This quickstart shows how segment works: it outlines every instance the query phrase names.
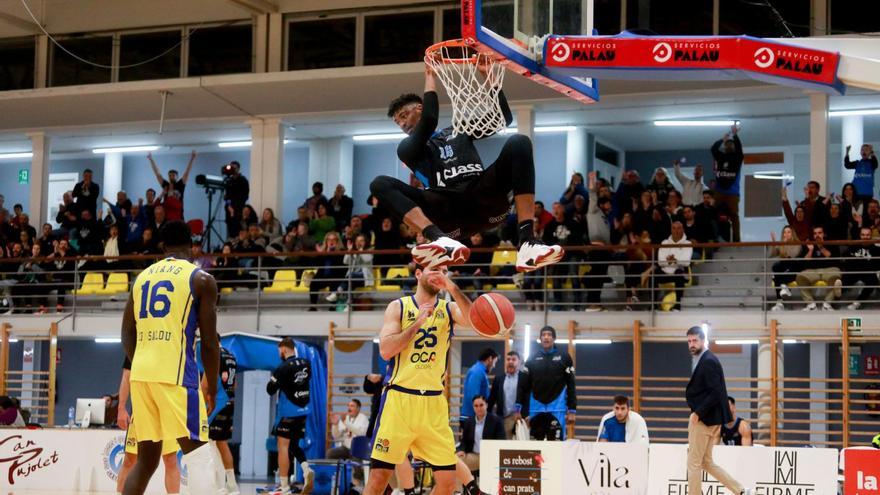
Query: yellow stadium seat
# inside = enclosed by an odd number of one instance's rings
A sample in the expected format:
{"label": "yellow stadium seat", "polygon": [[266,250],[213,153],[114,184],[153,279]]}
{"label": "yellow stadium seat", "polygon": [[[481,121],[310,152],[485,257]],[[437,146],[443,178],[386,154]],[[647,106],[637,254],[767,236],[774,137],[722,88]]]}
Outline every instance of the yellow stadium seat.
{"label": "yellow stadium seat", "polygon": [[98,295],[104,289],[104,280],[103,273],[97,272],[89,272],[86,273],[80,288],[74,291],[75,295]]}
{"label": "yellow stadium seat", "polygon": [[382,292],[390,292],[401,291],[402,287],[399,285],[387,285],[384,283],[391,279],[400,278],[409,278],[411,275],[408,267],[402,266],[404,267],[390,267],[387,272],[384,281],[381,277],[381,271],[378,269],[375,270],[376,290]]}
{"label": "yellow stadium seat", "polygon": [[297,278],[295,270],[283,269],[285,270],[277,270],[273,278],[272,284],[263,289],[265,293],[277,293],[294,292],[297,287]]}
{"label": "yellow stadium seat", "polygon": [[128,292],[129,288],[129,278],[128,273],[120,273],[110,273],[105,286],[96,294],[101,295],[111,295]]}
{"label": "yellow stadium seat", "polygon": [[[495,277],[502,267],[509,265],[515,265],[517,253],[515,250],[504,250],[502,251],[495,251],[493,254],[490,266],[490,275]],[[514,283],[497,283],[493,289],[500,292],[507,291],[514,291],[518,289]]]}
{"label": "yellow stadium seat", "polygon": [[310,269],[308,270],[303,270],[299,283],[291,292],[303,293],[304,292],[309,292],[309,286],[313,277],[317,273],[317,269]]}
{"label": "yellow stadium seat", "polygon": [[230,294],[234,292],[233,288],[231,287],[223,287],[220,291],[221,294]]}

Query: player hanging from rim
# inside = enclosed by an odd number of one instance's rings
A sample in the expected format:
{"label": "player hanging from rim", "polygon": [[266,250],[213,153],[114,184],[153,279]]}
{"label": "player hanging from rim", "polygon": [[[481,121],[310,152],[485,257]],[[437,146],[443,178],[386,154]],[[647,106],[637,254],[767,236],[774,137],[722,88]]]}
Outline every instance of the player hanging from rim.
{"label": "player hanging from rim", "polygon": [[[544,245],[534,234],[535,173],[532,145],[528,136],[516,134],[508,138],[495,162],[486,168],[474,144],[475,138],[465,134],[453,135],[452,126],[436,131],[439,115],[439,105],[434,71],[426,65],[424,95],[406,94],[392,100],[387,113],[408,136],[398,146],[397,155],[422,183],[426,190],[416,188],[389,176],[377,176],[370,185],[372,194],[399,219],[415,230],[422,232],[429,242],[412,248],[413,259],[422,266],[433,267],[466,263],[470,250],[455,239],[488,229],[504,220],[510,208],[509,196],[512,190],[517,217],[520,244],[516,266],[518,271],[530,271],[559,261],[564,254],[561,247]],[[503,92],[498,91],[499,104],[507,124],[512,123],[512,114]],[[480,65],[480,71],[486,76],[486,67]]]}

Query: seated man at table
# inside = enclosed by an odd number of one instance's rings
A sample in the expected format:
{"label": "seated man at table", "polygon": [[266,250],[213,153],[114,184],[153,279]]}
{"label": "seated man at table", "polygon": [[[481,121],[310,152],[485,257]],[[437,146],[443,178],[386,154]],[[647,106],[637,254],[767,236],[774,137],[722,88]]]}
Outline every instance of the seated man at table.
{"label": "seated man at table", "polygon": [[641,415],[630,409],[628,397],[620,395],[614,397],[614,409],[603,417],[600,423],[598,437],[599,442],[638,443],[647,445],[649,441],[649,434],[645,421]]}
{"label": "seated man at table", "polygon": [[468,469],[474,472],[479,470],[479,463],[480,445],[482,439],[495,440],[503,440],[507,439],[504,429],[503,420],[495,414],[488,412],[488,403],[486,398],[480,394],[473,398],[474,417],[468,418],[461,424],[462,437],[457,454],[464,462]]}
{"label": "seated man at table", "polygon": [[736,402],[733,397],[727,397],[732,418],[734,418],[732,422],[721,425],[721,429],[720,444],[724,445],[743,446],[753,446],[752,430],[748,421],[741,417],[737,417]]}

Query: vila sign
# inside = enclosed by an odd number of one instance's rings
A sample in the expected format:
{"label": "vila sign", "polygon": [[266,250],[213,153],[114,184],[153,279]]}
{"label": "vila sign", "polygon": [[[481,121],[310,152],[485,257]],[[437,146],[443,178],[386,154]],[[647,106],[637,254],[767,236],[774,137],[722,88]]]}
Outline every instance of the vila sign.
{"label": "vila sign", "polygon": [[844,495],[880,495],[880,450],[860,450],[846,449],[844,453]]}
{"label": "vila sign", "polygon": [[584,442],[564,442],[563,447],[563,472],[568,473],[565,485],[566,489],[573,489],[572,493],[588,495],[641,495],[647,493],[648,463],[648,445]]}

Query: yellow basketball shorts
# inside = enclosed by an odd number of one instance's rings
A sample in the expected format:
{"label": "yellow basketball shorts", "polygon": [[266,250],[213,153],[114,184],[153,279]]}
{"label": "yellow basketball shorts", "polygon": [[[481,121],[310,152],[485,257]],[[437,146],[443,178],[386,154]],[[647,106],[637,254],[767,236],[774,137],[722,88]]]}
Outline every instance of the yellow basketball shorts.
{"label": "yellow basketball shorts", "polygon": [[427,396],[389,389],[384,392],[375,429],[372,459],[395,465],[402,463],[406,458],[407,453],[411,450],[414,456],[433,466],[454,466],[457,462],[453,432],[449,424],[449,407],[446,398],[441,394]]}
{"label": "yellow basketball shorts", "polygon": [[[134,433],[133,418],[130,421],[129,426],[126,432],[125,445],[125,452],[129,454],[138,455],[138,440],[136,434]],[[162,457],[170,454],[174,454],[180,449],[176,439],[166,439],[162,441]]]}
{"label": "yellow basketball shorts", "polygon": [[209,427],[203,396],[198,388],[188,388],[177,385],[162,383],[131,380],[132,416],[138,420],[133,423],[133,432],[138,441],[148,441],[157,442],[167,439],[187,438],[198,441],[208,442]]}

